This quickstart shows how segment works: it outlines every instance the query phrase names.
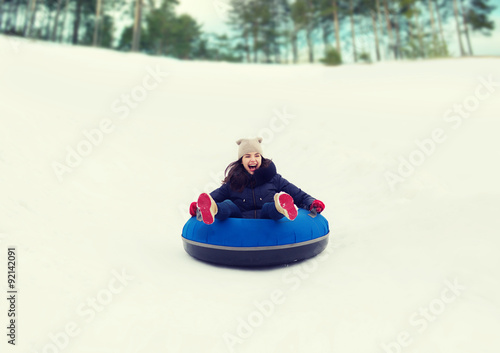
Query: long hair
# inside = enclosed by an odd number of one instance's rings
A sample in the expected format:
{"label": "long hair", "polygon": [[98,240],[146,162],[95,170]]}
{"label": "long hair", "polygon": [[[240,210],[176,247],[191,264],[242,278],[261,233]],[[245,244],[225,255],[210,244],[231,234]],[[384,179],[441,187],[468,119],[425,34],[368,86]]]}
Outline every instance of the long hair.
{"label": "long hair", "polygon": [[[225,177],[222,183],[224,184],[229,183],[231,189],[235,191],[242,192],[251,180],[251,175],[247,172],[242,163],[242,157],[239,159],[231,163],[226,167],[225,172]],[[271,164],[271,160],[267,159],[262,156],[261,165],[259,168],[267,168]]]}

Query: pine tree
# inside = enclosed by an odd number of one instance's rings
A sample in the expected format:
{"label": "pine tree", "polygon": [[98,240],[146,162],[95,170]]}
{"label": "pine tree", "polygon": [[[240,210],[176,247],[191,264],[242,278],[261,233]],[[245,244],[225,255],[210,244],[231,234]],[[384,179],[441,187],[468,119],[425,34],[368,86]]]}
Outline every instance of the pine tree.
{"label": "pine tree", "polygon": [[484,35],[491,35],[491,33],[495,28],[495,23],[488,17],[495,8],[495,7],[489,4],[489,0],[471,0],[469,3],[468,8],[465,14],[466,22],[472,26],[472,31],[480,31]]}
{"label": "pine tree", "polygon": [[236,34],[237,45],[245,54],[246,62],[251,62],[250,53],[250,41],[251,33],[250,29],[249,12],[249,7],[245,0],[232,0],[229,13],[229,17],[228,24],[233,30]]}
{"label": "pine tree", "polygon": [[313,30],[315,26],[316,20],[317,8],[312,4],[310,0],[295,0],[291,8],[291,16],[294,23],[296,27],[296,34],[303,30],[305,31],[305,35],[308,52],[308,57],[310,63],[314,62],[314,47],[312,35]]}

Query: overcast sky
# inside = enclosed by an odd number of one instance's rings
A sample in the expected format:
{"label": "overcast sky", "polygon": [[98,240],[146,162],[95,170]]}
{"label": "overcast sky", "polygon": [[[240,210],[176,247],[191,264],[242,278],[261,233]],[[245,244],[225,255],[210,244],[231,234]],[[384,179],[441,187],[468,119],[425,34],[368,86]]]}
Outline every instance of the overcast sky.
{"label": "overcast sky", "polygon": [[[229,32],[225,23],[227,10],[229,7],[230,0],[179,0],[180,4],[177,8],[177,13],[187,13],[203,24],[203,30],[206,32],[213,32],[221,34]],[[494,33],[491,37],[486,37],[475,33],[472,37],[472,44],[475,55],[495,55],[500,56],[500,6],[498,6],[494,13],[494,19],[496,23],[496,29]],[[456,55],[459,51],[457,38],[450,38],[450,51]],[[448,33],[453,33],[453,26]],[[449,21],[450,26],[454,25]],[[490,2],[495,3],[496,1]]]}

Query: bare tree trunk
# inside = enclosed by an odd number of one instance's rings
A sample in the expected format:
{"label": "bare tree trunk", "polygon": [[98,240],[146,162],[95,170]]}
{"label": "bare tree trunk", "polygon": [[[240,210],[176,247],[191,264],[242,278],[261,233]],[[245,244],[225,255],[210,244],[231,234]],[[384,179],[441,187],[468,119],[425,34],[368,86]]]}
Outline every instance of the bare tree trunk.
{"label": "bare tree trunk", "polygon": [[52,31],[51,38],[52,41],[56,41],[57,31],[59,23],[58,24],[60,12],[61,10],[61,6],[62,0],[58,0],[57,5],[56,13],[55,17]]}
{"label": "bare tree trunk", "polygon": [[28,28],[30,15],[31,2],[34,0],[27,0],[26,8],[25,13],[24,19],[23,36],[26,36]]}
{"label": "bare tree trunk", "polygon": [[58,40],[60,42],[64,41],[63,40],[63,34],[65,30],[66,26],[66,21],[69,8],[69,0],[66,0],[65,5],[64,15],[63,18],[60,32]]}
{"label": "bare tree trunk", "polygon": [[[47,12],[45,18],[45,33],[43,37],[47,40],[51,39],[50,38],[50,33],[51,33],[50,29],[52,13],[47,8]],[[43,4],[43,1],[42,2]]]}
{"label": "bare tree trunk", "polygon": [[442,48],[441,54],[446,55],[444,56],[448,55],[447,43],[446,42],[444,37],[444,33],[442,24],[442,20],[440,12],[436,2],[438,0],[433,0],[436,13],[438,22],[440,36],[441,44],[441,50]]}
{"label": "bare tree trunk", "polygon": [[356,43],[355,26],[354,21],[354,17],[353,0],[349,0],[349,12],[351,29],[352,43],[353,50],[353,54],[354,62],[358,62],[357,57]]}
{"label": "bare tree trunk", "polygon": [[96,9],[95,19],[94,28],[93,42],[93,46],[97,46],[100,26],[101,6],[101,0],[97,0]]}
{"label": "bare tree trunk", "polygon": [[341,47],[340,36],[339,25],[338,6],[338,0],[333,0],[333,17],[336,42],[336,47],[337,51],[341,56]]}
{"label": "bare tree trunk", "polygon": [[[161,40],[160,44],[163,48],[163,55],[166,56],[169,54],[168,47],[169,43],[168,39],[164,39],[166,40]],[[217,60],[220,60],[220,54],[218,51],[217,56]]]}
{"label": "bare tree trunk", "polygon": [[254,63],[257,63],[258,61],[258,32],[259,32],[258,28],[258,24],[254,23],[253,26],[252,35],[253,33],[253,59]]}
{"label": "bare tree trunk", "polygon": [[376,12],[376,16],[377,22],[380,22],[380,0],[375,0]]}
{"label": "bare tree trunk", "polygon": [[[410,23],[408,23],[408,30],[407,28],[408,34],[408,40],[410,44],[410,47],[413,49],[414,39],[415,36],[414,36],[412,24]],[[414,58],[418,57],[418,48],[416,48],[414,52],[412,49],[411,56],[412,54],[412,58]]]}
{"label": "bare tree trunk", "polygon": [[328,47],[328,28],[326,23],[323,23],[321,27],[322,32],[322,36],[324,47],[324,49],[325,55]]}
{"label": "bare tree trunk", "polygon": [[432,35],[433,45],[435,53],[434,55],[438,54],[439,53],[438,49],[438,45],[436,29],[435,22],[434,13],[432,5],[432,0],[428,0],[428,8],[430,19]]}
{"label": "bare tree trunk", "polygon": [[0,31],[2,28],[2,24],[3,12],[4,0],[0,0]]}
{"label": "bare tree trunk", "polygon": [[400,59],[404,57],[403,56],[401,52],[401,38],[400,31],[401,33],[400,26],[400,19],[397,18],[395,22],[396,40],[395,53],[396,51],[396,58]]}
{"label": "bare tree trunk", "polygon": [[467,20],[466,14],[464,10],[463,4],[463,0],[460,1],[460,6],[462,14],[463,24],[465,32],[467,43],[469,51],[469,55],[474,56],[473,51],[471,43],[470,38]]}
{"label": "bare tree trunk", "polygon": [[246,59],[247,63],[250,63],[250,50],[248,34],[248,30],[246,28],[244,32],[245,49]]}
{"label": "bare tree trunk", "polygon": [[465,56],[465,52],[462,41],[460,24],[459,19],[458,9],[457,4],[457,0],[453,0],[453,5],[454,15],[456,23],[456,27],[459,44],[461,56]]}
{"label": "bare tree trunk", "polygon": [[81,17],[82,0],[77,0],[74,23],[73,29],[73,33],[72,42],[74,45],[78,44],[79,36],[79,32]]}
{"label": "bare tree trunk", "polygon": [[306,30],[306,40],[308,48],[308,52],[309,62],[311,63],[315,62],[314,61],[313,45],[311,35],[311,30],[309,25],[308,23]]}
{"label": "bare tree trunk", "polygon": [[[9,31],[10,30],[14,29],[15,31],[16,24],[15,20],[13,25],[12,23],[13,6],[14,0],[13,0],[9,3],[7,11],[4,11],[5,1],[6,0],[0,0],[0,30],[2,29],[3,23],[5,23],[5,30]],[[17,12],[16,14],[16,20],[17,18]],[[4,22],[4,17],[6,19]]]}
{"label": "bare tree trunk", "polygon": [[421,57],[425,58],[426,56],[424,44],[423,39],[422,27],[421,29],[418,13],[418,11],[415,11],[414,14],[415,20],[415,24],[417,28],[417,33],[419,45],[420,50],[419,51]]}
{"label": "bare tree trunk", "polygon": [[136,0],[135,13],[134,21],[133,34],[132,46],[131,51],[136,52],[140,50],[141,29],[142,19],[142,0]]}
{"label": "bare tree trunk", "polygon": [[[12,21],[11,16],[12,18],[12,13],[13,1],[10,2],[6,11],[4,11],[5,2],[4,0],[0,0],[0,31],[2,28],[3,23],[5,23],[5,31],[9,31],[12,30],[12,25],[11,23]],[[5,17],[5,21],[3,21],[4,15]]]}
{"label": "bare tree trunk", "polygon": [[292,48],[293,62],[296,63],[298,62],[298,42],[297,44],[298,37],[297,39],[298,33],[298,29],[296,24],[294,22],[294,27],[293,29],[291,41],[292,41]]}
{"label": "bare tree trunk", "polygon": [[268,41],[264,41],[263,44],[263,50],[265,59],[265,63],[270,63],[271,61],[270,56],[271,58],[270,49],[270,45]]}
{"label": "bare tree trunk", "polygon": [[161,56],[161,51],[163,47],[163,41],[161,40],[155,42],[156,48],[156,54],[157,56]]}
{"label": "bare tree trunk", "polygon": [[372,21],[372,25],[373,29],[374,37],[376,52],[377,61],[380,61],[381,59],[380,49],[379,42],[378,33],[378,29],[377,24],[375,11],[371,10],[370,12]]}
{"label": "bare tree trunk", "polygon": [[[271,9],[272,20],[271,21],[271,31],[274,33],[278,33],[277,28],[279,28],[279,24],[277,24],[280,18],[279,10],[274,1],[273,0],[273,5]],[[271,38],[272,38],[271,43],[271,50],[274,57],[274,62],[277,63],[281,63],[281,50],[280,45],[276,42],[277,37],[273,34]]]}
{"label": "bare tree trunk", "polygon": [[14,29],[16,32],[17,33],[18,14],[19,12],[19,5],[21,1],[22,0],[17,0],[13,6],[14,6],[13,13],[13,23],[12,25]]}
{"label": "bare tree trunk", "polygon": [[29,21],[29,25],[27,30],[26,37],[30,37],[31,35],[37,12],[37,0],[32,0],[30,13],[31,17]]}
{"label": "bare tree trunk", "polygon": [[283,43],[284,47],[283,59],[283,63],[288,64],[289,64],[290,48],[290,34],[287,27],[285,32],[286,34],[285,33],[286,38]]}
{"label": "bare tree trunk", "polygon": [[282,56],[280,44],[276,42],[276,39],[273,40],[274,58],[274,62],[277,63],[281,64],[282,62]]}
{"label": "bare tree trunk", "polygon": [[388,5],[387,0],[384,0],[383,3],[384,7],[384,11],[389,39],[389,45],[390,49],[392,47],[394,51],[394,57],[397,58],[397,50],[396,46],[394,42],[393,33],[391,22]]}
{"label": "bare tree trunk", "polygon": [[310,0],[306,0],[307,10],[306,19],[307,17],[306,30],[306,40],[308,48],[309,63],[313,63],[314,61],[314,45],[312,41],[312,32],[313,30],[312,25],[313,21],[312,10]]}
{"label": "bare tree trunk", "polygon": [[381,39],[380,42],[381,44],[384,34],[384,29],[383,31],[384,25],[382,15],[382,8],[380,2],[380,0],[375,0],[376,14],[377,28],[380,28]]}

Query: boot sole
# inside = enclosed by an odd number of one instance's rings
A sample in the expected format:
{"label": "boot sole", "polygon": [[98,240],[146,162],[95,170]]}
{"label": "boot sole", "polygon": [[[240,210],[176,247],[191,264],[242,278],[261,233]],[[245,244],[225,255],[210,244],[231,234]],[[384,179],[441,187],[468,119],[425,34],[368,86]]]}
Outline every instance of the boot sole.
{"label": "boot sole", "polygon": [[293,221],[297,216],[298,212],[293,199],[291,196],[285,193],[280,193],[275,195],[275,205],[277,210],[284,215],[288,219]]}
{"label": "boot sole", "polygon": [[211,197],[211,196],[205,193],[204,193],[199,196],[197,203],[199,209],[201,214],[202,219],[205,224],[212,224],[214,221],[214,217],[217,212],[217,206],[215,202]]}

